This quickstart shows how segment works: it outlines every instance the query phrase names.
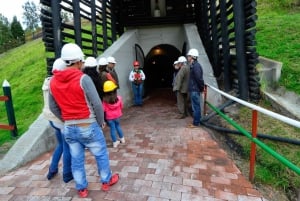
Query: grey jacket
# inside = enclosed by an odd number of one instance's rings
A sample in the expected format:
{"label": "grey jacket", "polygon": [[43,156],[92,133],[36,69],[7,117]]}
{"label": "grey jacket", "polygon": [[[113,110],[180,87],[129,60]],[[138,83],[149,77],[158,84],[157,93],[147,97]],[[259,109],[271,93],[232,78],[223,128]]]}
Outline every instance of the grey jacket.
{"label": "grey jacket", "polygon": [[190,69],[188,65],[184,64],[180,69],[175,78],[173,89],[173,91],[179,91],[181,93],[188,93],[188,86],[190,73]]}

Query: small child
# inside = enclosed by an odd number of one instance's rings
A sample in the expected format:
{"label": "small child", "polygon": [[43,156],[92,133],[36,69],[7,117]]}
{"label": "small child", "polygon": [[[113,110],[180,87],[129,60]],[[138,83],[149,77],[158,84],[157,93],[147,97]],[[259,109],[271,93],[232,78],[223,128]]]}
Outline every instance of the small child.
{"label": "small child", "polygon": [[[105,114],[105,118],[110,128],[110,132],[111,138],[113,142],[113,147],[116,148],[120,143],[125,143],[125,139],[120,124],[120,118],[122,115],[123,104],[121,96],[117,96],[117,86],[113,81],[109,80],[108,80],[104,82],[103,89],[104,93],[103,100],[103,107]],[[119,139],[118,141],[117,139],[116,132],[118,133]]]}
{"label": "small child", "polygon": [[134,98],[134,105],[137,106],[142,106],[143,99],[142,101],[143,91],[144,86],[143,84],[146,77],[143,71],[140,67],[140,63],[138,61],[134,61],[133,64],[134,69],[130,72],[129,77],[129,81],[133,82],[132,83],[132,87]]}

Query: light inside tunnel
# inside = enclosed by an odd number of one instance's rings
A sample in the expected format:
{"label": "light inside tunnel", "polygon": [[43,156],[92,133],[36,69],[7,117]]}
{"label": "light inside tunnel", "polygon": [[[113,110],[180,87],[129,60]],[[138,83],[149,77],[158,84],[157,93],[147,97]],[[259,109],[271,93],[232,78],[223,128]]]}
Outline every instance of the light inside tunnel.
{"label": "light inside tunnel", "polygon": [[157,55],[162,53],[162,52],[161,48],[157,47],[154,49],[154,54],[158,54]]}

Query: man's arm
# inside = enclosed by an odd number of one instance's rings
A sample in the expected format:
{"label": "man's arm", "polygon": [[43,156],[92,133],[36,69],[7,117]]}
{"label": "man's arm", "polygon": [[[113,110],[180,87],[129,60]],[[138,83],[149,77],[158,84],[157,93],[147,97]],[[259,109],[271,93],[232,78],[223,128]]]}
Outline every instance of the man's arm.
{"label": "man's arm", "polygon": [[48,96],[49,108],[52,113],[59,119],[62,121],[63,121],[61,114],[61,111],[59,107],[51,93],[50,89],[49,88]]}
{"label": "man's arm", "polygon": [[99,97],[95,86],[91,78],[87,75],[83,75],[81,82],[85,93],[87,98],[91,105],[96,116],[96,120],[101,127],[104,123],[104,112],[102,103]]}
{"label": "man's arm", "polygon": [[203,72],[201,65],[198,63],[197,62],[197,66],[194,66],[195,78],[197,84],[201,92],[203,92],[204,88],[204,85]]}

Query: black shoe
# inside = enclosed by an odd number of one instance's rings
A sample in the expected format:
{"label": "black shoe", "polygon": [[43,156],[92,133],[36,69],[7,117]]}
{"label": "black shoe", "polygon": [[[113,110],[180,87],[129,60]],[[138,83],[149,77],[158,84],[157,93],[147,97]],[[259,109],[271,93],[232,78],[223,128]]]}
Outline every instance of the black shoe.
{"label": "black shoe", "polygon": [[50,180],[54,177],[55,177],[58,172],[59,171],[51,172],[50,169],[47,175],[47,179]]}
{"label": "black shoe", "polygon": [[73,181],[73,177],[72,173],[66,173],[68,174],[63,174],[63,181],[66,183],[70,182],[72,179]]}

